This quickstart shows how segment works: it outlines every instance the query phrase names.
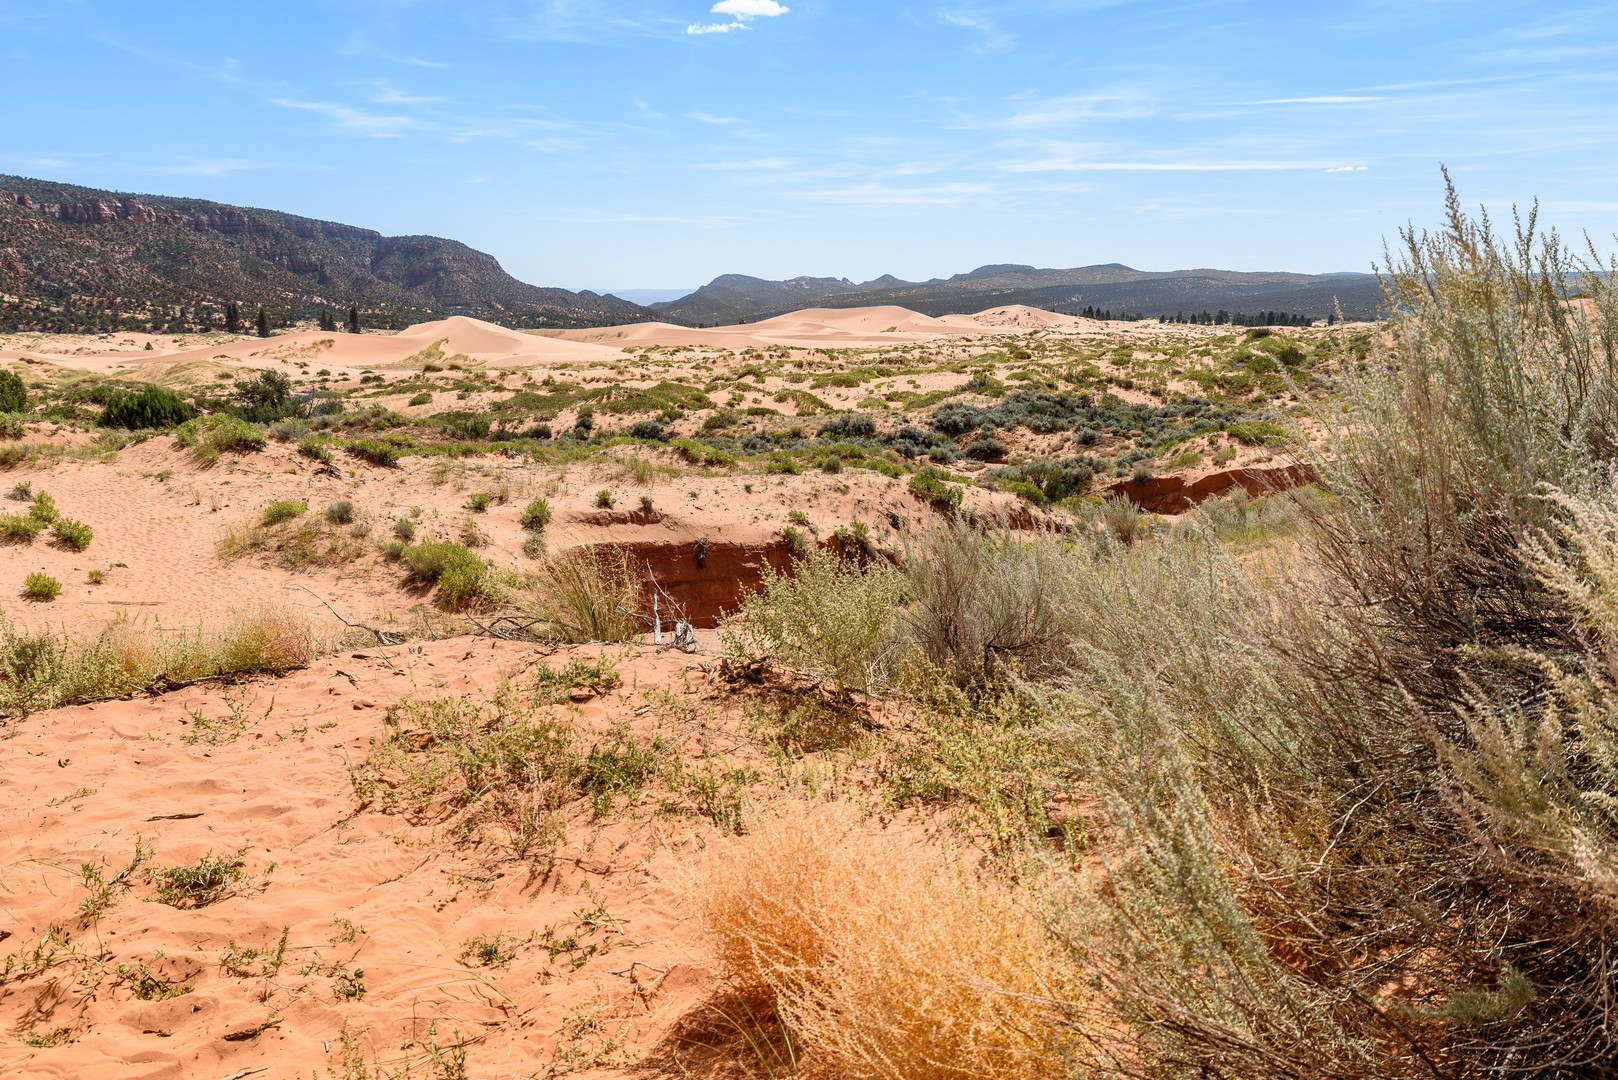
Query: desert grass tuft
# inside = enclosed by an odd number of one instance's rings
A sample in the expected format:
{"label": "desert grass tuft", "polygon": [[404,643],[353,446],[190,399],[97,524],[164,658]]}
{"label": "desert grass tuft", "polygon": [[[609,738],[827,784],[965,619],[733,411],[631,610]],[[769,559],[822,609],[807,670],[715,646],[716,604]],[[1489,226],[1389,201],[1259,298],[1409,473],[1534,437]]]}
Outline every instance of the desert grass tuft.
{"label": "desert grass tuft", "polygon": [[576,548],[546,556],[541,548],[535,555],[540,565],[516,600],[524,614],[545,620],[550,633],[560,640],[572,642],[604,641],[613,642],[633,640],[644,627],[628,613],[638,610],[641,582],[628,550],[614,546]]}
{"label": "desert grass tuft", "polygon": [[722,844],[684,878],[728,983],[779,1016],[808,1059],[832,1075],[920,1080],[1047,1077],[1059,1058],[1052,1002],[1073,999],[1069,963],[1035,916],[998,886],[950,863],[929,845],[877,839],[845,807],[821,805],[750,823],[747,834]]}

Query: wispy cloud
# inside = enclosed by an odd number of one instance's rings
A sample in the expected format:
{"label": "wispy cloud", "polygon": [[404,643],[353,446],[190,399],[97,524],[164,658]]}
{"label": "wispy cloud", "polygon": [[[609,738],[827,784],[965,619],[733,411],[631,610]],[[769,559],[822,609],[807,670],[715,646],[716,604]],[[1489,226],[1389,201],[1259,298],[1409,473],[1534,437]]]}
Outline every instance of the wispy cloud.
{"label": "wispy cloud", "polygon": [[710,14],[728,15],[732,21],[723,23],[691,24],[685,30],[686,35],[698,35],[720,33],[750,29],[749,20],[760,17],[776,17],[787,13],[791,9],[775,0],[721,0],[710,8]]}
{"label": "wispy cloud", "polygon": [[304,101],[281,98],[271,98],[271,103],[282,107],[313,112],[327,116],[343,128],[377,138],[401,137],[404,132],[417,127],[417,121],[410,117],[380,115],[350,106],[335,103]]}
{"label": "wispy cloud", "polygon": [[739,118],[725,117],[700,112],[689,114],[690,118],[704,123],[716,125],[729,125],[743,122]]}
{"label": "wispy cloud", "polygon": [[791,163],[788,159],[780,157],[770,157],[739,161],[714,162],[698,164],[696,168],[715,170],[780,170],[789,167]]}
{"label": "wispy cloud", "polygon": [[1331,169],[1330,163],[1321,162],[1254,160],[1113,161],[1093,161],[1058,158],[1003,163],[1000,167],[1003,171],[1015,173],[1042,172],[1232,172],[1249,171],[1268,172]]}
{"label": "wispy cloud", "polygon": [[992,54],[1009,52],[1016,47],[1017,40],[1015,35],[1003,30],[990,20],[983,17],[959,13],[941,13],[938,20],[945,25],[974,31],[981,35],[980,42],[971,48],[973,52]]}
{"label": "wispy cloud", "polygon": [[990,120],[968,120],[955,125],[965,130],[984,129],[1031,129],[1063,126],[1094,117],[1121,118],[1136,117],[1149,114],[1150,110],[1143,102],[1119,94],[1066,95],[1034,103],[1006,117]]}
{"label": "wispy cloud", "polygon": [[1271,99],[1239,102],[1234,104],[1251,106],[1297,104],[1342,104],[1371,102],[1385,100],[1379,96],[1324,95],[1316,96]]}
{"label": "wispy cloud", "polygon": [[1360,171],[1366,171],[1369,167],[1362,165],[1357,166],[1349,165],[1344,165],[1325,169],[1326,173],[1338,173]]}
{"label": "wispy cloud", "polygon": [[241,159],[190,158],[184,161],[155,167],[154,172],[178,175],[197,175],[215,178],[223,178],[235,172],[260,169],[284,167]]}

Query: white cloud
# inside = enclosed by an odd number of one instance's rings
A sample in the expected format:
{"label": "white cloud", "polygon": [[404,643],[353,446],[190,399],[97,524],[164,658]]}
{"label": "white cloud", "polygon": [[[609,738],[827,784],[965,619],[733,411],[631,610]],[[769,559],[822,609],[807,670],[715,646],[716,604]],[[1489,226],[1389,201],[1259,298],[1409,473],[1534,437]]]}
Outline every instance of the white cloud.
{"label": "white cloud", "polygon": [[773,0],[721,0],[709,10],[714,14],[727,14],[739,19],[754,17],[775,17],[786,13],[791,9]]}
{"label": "white cloud", "polygon": [[690,118],[697,120],[704,123],[719,125],[726,125],[740,123],[741,119],[719,116],[699,112],[690,114]]}
{"label": "white cloud", "polygon": [[1242,105],[1319,104],[1337,104],[1370,102],[1384,100],[1379,96],[1326,95],[1320,96],[1275,99],[1241,102],[1235,103]]}
{"label": "white cloud", "polygon": [[1326,173],[1334,173],[1360,171],[1365,171],[1369,168],[1366,166],[1353,166],[1346,165],[1335,167],[1325,169]]}
{"label": "white cloud", "polygon": [[273,98],[272,103],[283,107],[310,111],[326,115],[345,128],[375,137],[398,137],[402,130],[417,127],[416,121],[408,117],[379,115],[355,108],[333,103],[311,102]]}
{"label": "white cloud", "polygon": [[710,8],[710,14],[729,15],[733,21],[726,23],[692,24],[684,32],[689,35],[709,34],[751,29],[746,20],[758,17],[775,17],[787,13],[790,8],[773,0],[720,0]]}
{"label": "white cloud", "polygon": [[198,175],[216,178],[222,178],[236,171],[274,167],[247,160],[236,159],[190,158],[185,162],[156,167],[158,173],[185,175]]}
{"label": "white cloud", "polygon": [[1159,162],[1141,161],[1086,161],[1055,157],[1023,162],[1008,162],[1001,165],[1003,171],[1014,173],[1039,172],[1099,172],[1122,171],[1157,172],[1212,172],[1313,170],[1327,167],[1325,163],[1314,162],[1248,160],[1180,161]]}
{"label": "white cloud", "polygon": [[1002,53],[1010,51],[1015,48],[1016,42],[1015,36],[999,28],[989,20],[974,16],[952,13],[943,13],[938,17],[944,25],[977,31],[983,38],[971,51],[982,53]]}

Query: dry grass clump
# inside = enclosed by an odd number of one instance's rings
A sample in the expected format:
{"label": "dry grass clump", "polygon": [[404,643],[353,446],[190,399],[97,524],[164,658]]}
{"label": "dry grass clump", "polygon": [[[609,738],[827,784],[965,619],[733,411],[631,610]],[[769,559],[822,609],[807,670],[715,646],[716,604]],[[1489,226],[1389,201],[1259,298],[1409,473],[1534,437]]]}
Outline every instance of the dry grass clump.
{"label": "dry grass clump", "polygon": [[108,624],[90,641],[76,641],[48,630],[30,634],[0,619],[0,713],[26,713],[78,702],[98,700],[148,688],[167,680],[181,682],[225,674],[284,671],[305,665],[317,654],[317,640],[306,618],[290,609],[268,605],[232,613],[224,629],[215,631],[167,632],[160,625],[118,620]]}
{"label": "dry grass clump", "polygon": [[1058,1061],[1050,1001],[1070,999],[1074,990],[1067,961],[1034,916],[997,887],[951,865],[929,846],[877,840],[847,808],[825,805],[765,821],[716,850],[685,880],[726,977],[743,996],[772,1005],[814,1065],[839,1076],[912,1080],[1050,1077]]}
{"label": "dry grass clump", "polygon": [[545,620],[549,633],[564,642],[615,642],[632,640],[645,630],[643,624],[628,614],[638,610],[642,581],[627,549],[618,546],[579,547],[551,555],[538,554],[540,565],[518,597],[518,606],[525,615]]}

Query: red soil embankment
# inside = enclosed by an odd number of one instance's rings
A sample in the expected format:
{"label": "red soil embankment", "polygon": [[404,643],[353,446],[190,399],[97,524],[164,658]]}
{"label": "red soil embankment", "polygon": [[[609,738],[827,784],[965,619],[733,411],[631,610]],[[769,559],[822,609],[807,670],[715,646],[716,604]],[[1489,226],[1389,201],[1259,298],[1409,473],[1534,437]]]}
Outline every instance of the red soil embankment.
{"label": "red soil embankment", "polygon": [[1306,462],[1277,468],[1242,468],[1213,473],[1190,482],[1178,476],[1153,477],[1140,481],[1129,479],[1114,484],[1104,490],[1106,496],[1122,495],[1142,510],[1163,514],[1180,514],[1208,498],[1222,495],[1239,487],[1256,498],[1315,482],[1316,470]]}

